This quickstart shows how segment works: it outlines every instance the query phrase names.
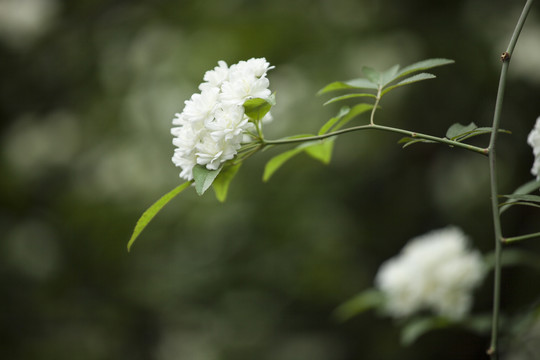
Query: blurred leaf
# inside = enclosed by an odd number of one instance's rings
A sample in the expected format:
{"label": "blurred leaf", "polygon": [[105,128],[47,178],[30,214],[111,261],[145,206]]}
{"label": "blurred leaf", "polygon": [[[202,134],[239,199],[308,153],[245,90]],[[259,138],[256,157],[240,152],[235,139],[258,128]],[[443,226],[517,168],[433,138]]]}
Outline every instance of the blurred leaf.
{"label": "blurred leaf", "polygon": [[509,199],[516,200],[526,201],[533,202],[540,202],[540,196],[536,195],[522,194],[511,194],[507,195],[500,195],[500,197],[504,197]]}
{"label": "blurred leaf", "polygon": [[335,131],[339,130],[355,117],[373,109],[374,105],[370,104],[362,103],[357,105],[356,105],[351,108],[350,111],[341,118],[339,120],[332,130]]}
{"label": "blurred leaf", "polygon": [[472,122],[468,125],[462,125],[458,123],[456,123],[450,126],[447,131],[445,136],[449,139],[453,140],[458,137],[468,133],[478,128],[478,126],[473,122]]}
{"label": "blurred leaf", "polygon": [[381,75],[374,69],[370,67],[364,66],[363,66],[361,70],[364,75],[368,80],[370,82],[377,85],[380,85]]}
{"label": "blurred leaf", "polygon": [[[503,266],[526,266],[534,268],[540,271],[540,257],[534,253],[527,251],[511,248],[513,249],[505,249],[502,253],[501,262]],[[494,251],[484,255],[484,262],[487,269],[489,270],[494,268],[495,260],[495,256]]]}
{"label": "blurred leaf", "polygon": [[220,202],[224,202],[226,199],[230,183],[238,171],[242,163],[236,163],[238,164],[224,166],[223,170],[220,172],[212,184],[216,197]]}
{"label": "blurred leaf", "polygon": [[326,139],[317,141],[317,143],[309,146],[305,147],[305,152],[313,158],[320,161],[326,165],[330,163],[334,144],[336,137]]}
{"label": "blurred leaf", "polygon": [[256,121],[261,120],[270,110],[273,105],[275,105],[275,98],[272,94],[271,97],[267,99],[257,98],[249,99],[245,101],[243,105],[245,110],[245,114],[250,118]]}
{"label": "blurred leaf", "polygon": [[131,237],[127,245],[127,249],[129,253],[129,251],[134,242],[140,234],[161,209],[177,195],[189,186],[192,182],[185,182],[164,195],[147,209],[142,215],[137,222]]}
{"label": "blurred leaf", "polygon": [[403,147],[404,148],[417,143],[437,143],[434,141],[411,137],[402,137],[398,142],[398,144],[404,144]]}
{"label": "blurred leaf", "polygon": [[211,186],[213,182],[221,171],[221,167],[216,170],[210,170],[205,167],[207,166],[200,165],[196,165],[193,169],[193,174],[195,185],[196,191],[198,195],[203,195],[206,190]]}
{"label": "blurred leaf", "polygon": [[361,313],[371,309],[379,307],[384,301],[384,297],[383,293],[377,290],[373,289],[369,289],[360,293],[342,304],[334,310],[334,316],[340,321],[344,321],[349,319]]}
{"label": "blurred leaf", "polygon": [[412,64],[401,69],[397,75],[392,79],[388,82],[391,82],[408,75],[414,72],[427,70],[436,67],[451,64],[455,62],[454,60],[439,58],[434,58],[432,59],[428,59]]}
{"label": "blurred leaf", "polygon": [[[540,181],[538,180],[532,180],[522,185],[515,190],[513,194],[528,194],[536,190],[540,189]],[[501,214],[509,208],[513,202],[515,202],[518,200],[511,200],[505,204],[500,208],[499,213]]]}
{"label": "blurred leaf", "polygon": [[288,160],[294,156],[302,152],[304,148],[298,147],[289,150],[284,152],[270,159],[267,163],[264,170],[263,177],[264,182],[268,181],[273,174]]}
{"label": "blurred leaf", "polygon": [[428,73],[419,73],[421,74],[414,75],[408,78],[407,78],[396,84],[385,88],[381,93],[381,96],[396,88],[406,85],[421,81],[435,78],[436,76],[432,74]]}
{"label": "blurred leaf", "polygon": [[318,91],[317,95],[321,95],[328,92],[340,90],[351,89],[372,89],[377,90],[378,87],[364,78],[360,78],[347,81],[341,81],[333,82],[325,86],[325,87]]}
{"label": "blurred leaf", "polygon": [[321,135],[327,133],[334,124],[338,121],[344,116],[349,113],[351,109],[348,107],[342,107],[336,116],[332,118],[324,124],[321,128],[318,133],[318,135]]}
{"label": "blurred leaf", "polygon": [[366,97],[375,98],[377,97],[373,94],[365,93],[354,93],[345,95],[335,97],[325,102],[323,105],[327,105],[332,103],[349,99],[353,98],[362,97]]}
{"label": "blurred leaf", "polygon": [[385,86],[396,79],[396,76],[399,70],[399,65],[394,65],[394,66],[390,68],[381,74],[381,84],[383,87]]}
{"label": "blurred leaf", "polygon": [[425,317],[421,318],[417,318],[410,321],[407,324],[401,331],[401,343],[406,346],[410,345],[414,342],[420,337],[426,333],[430,331],[447,327],[452,324],[448,319],[440,317]]}
{"label": "blurred leaf", "polygon": [[492,314],[484,314],[480,315],[471,316],[466,319],[460,323],[460,326],[475,333],[482,335],[489,334],[491,330],[492,322]]}

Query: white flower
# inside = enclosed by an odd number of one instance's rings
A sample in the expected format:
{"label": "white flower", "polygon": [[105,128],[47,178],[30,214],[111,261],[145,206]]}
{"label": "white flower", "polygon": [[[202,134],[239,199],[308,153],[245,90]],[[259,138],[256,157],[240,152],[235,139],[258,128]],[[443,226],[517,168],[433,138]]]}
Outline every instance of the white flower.
{"label": "white flower", "polygon": [[381,265],[375,280],[376,286],[385,294],[386,310],[392,317],[405,317],[422,310],[430,310],[439,315],[456,320],[463,318],[468,312],[472,304],[472,291],[483,279],[485,271],[481,255],[478,251],[468,249],[466,237],[460,229],[453,227],[449,227],[444,229],[436,230],[411,240],[402,250],[400,255],[390,259]]}
{"label": "white flower", "polygon": [[[219,61],[217,66],[212,70],[207,71],[204,76],[204,82],[199,85],[200,93],[193,94],[189,100],[185,101],[185,107],[181,113],[177,113],[172,121],[174,127],[170,130],[173,137],[173,143],[176,147],[172,160],[175,165],[181,168],[180,176],[188,181],[193,179],[193,167],[197,165],[203,165],[210,170],[217,170],[223,162],[233,159],[243,143],[251,141],[251,137],[246,134],[256,130],[254,123],[245,114],[243,105],[246,100],[252,98],[268,98],[271,94],[266,72],[272,68],[264,58],[238,62],[228,67],[224,61]],[[271,116],[268,112],[263,121],[271,120]]]}
{"label": "white flower", "polygon": [[538,117],[536,123],[534,127],[529,134],[527,141],[530,146],[533,147],[533,153],[535,158],[531,172],[533,175],[537,176],[537,180],[540,180],[540,117]]}

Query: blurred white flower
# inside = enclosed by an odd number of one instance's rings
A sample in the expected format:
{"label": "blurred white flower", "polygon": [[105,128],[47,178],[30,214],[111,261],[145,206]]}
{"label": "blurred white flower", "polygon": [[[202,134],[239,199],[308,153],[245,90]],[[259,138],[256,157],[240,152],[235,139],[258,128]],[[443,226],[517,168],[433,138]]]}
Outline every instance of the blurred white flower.
{"label": "blurred white flower", "polygon": [[[176,126],[171,129],[171,133],[174,137],[173,143],[176,147],[172,160],[176,166],[182,168],[180,177],[189,181],[193,179],[192,169],[197,164],[206,166],[207,170],[217,170],[223,162],[233,159],[242,143],[251,141],[251,137],[245,135],[256,130],[245,113],[243,105],[246,100],[253,98],[268,98],[271,94],[266,72],[273,68],[264,58],[246,60],[228,67],[224,61],[219,61],[217,67],[205,73],[203,83],[199,85],[200,93],[193,94],[190,100],[185,101],[185,107],[181,113],[176,114],[172,122]],[[269,112],[263,120],[271,119]]]}
{"label": "blurred white flower", "polygon": [[441,316],[456,320],[463,318],[468,312],[472,304],[472,290],[479,285],[485,274],[485,270],[481,254],[475,250],[467,249],[467,238],[461,230],[455,227],[448,227],[443,229],[433,231],[413,239],[404,247],[399,255],[384,262],[378,272],[375,280],[376,286],[384,293],[386,310],[389,315],[399,318],[409,316],[418,311],[429,310]]}
{"label": "blurred white flower", "polygon": [[531,172],[533,175],[537,176],[537,179],[540,180],[540,116],[537,120],[535,125],[528,136],[528,143],[533,149],[533,153],[535,158]]}

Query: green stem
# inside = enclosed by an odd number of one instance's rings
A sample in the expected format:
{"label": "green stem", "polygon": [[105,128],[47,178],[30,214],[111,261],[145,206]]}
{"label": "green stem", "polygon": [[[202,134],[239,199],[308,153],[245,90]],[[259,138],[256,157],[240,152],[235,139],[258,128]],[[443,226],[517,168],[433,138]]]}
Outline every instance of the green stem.
{"label": "green stem", "polygon": [[503,238],[503,242],[506,243],[514,242],[528,239],[540,237],[540,232],[536,232],[538,233],[533,233],[519,236]]}
{"label": "green stem", "polygon": [[331,137],[350,132],[365,130],[377,130],[402,134],[412,137],[445,144],[461,148],[485,155],[487,155],[488,151],[487,149],[448,139],[410,131],[408,130],[373,124],[371,125],[363,125],[344,129],[325,134],[300,138],[276,140],[264,140],[264,145],[278,145],[298,143],[309,141],[322,140]]}
{"label": "green stem", "polygon": [[[490,140],[488,157],[489,155],[490,179],[491,201],[495,241],[495,259],[494,278],[493,301],[492,326],[490,347],[488,351],[490,358],[494,360],[499,358],[498,353],[498,339],[500,304],[501,270],[502,241],[503,241],[499,210],[496,151],[496,141],[501,117],[503,100],[510,57],[503,57],[503,61],[499,83],[493,120],[492,130]],[[525,5],[512,36],[506,52],[511,56],[524,23],[533,1],[534,0],[528,0]]]}
{"label": "green stem", "polygon": [[370,125],[375,125],[374,122],[374,117],[376,110],[377,109],[381,98],[381,93],[382,87],[383,86],[379,85],[377,93],[375,102],[373,108],[371,112],[370,119]]}

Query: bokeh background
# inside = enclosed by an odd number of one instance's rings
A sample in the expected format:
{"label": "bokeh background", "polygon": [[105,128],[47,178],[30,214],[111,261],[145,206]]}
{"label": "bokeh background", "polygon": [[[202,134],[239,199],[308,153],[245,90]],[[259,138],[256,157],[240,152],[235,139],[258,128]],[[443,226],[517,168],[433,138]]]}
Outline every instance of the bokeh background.
{"label": "bokeh background", "polygon": [[[341,324],[331,316],[335,307],[371,285],[380,263],[397,253],[410,238],[450,224],[461,227],[485,255],[493,248],[486,158],[440,145],[418,145],[402,150],[396,135],[371,132],[344,135],[337,141],[333,162],[326,167],[302,155],[288,162],[267,184],[261,181],[264,164],[278,149],[259,154],[245,163],[231,186],[227,203],[219,204],[210,191],[201,197],[187,190],[165,208],[141,236],[129,254],[125,248],[135,222],[146,207],[179,183],[178,171],[172,164],[171,119],[201,83],[204,72],[223,60],[230,64],[253,57],[266,57],[276,68],[269,73],[271,89],[277,93],[277,106],[272,110],[275,120],[265,128],[270,138],[315,131],[339,109],[339,105],[321,106],[327,98],[316,97],[316,91],[331,81],[360,77],[364,64],[382,70],[396,63],[404,65],[430,57],[454,58],[457,64],[433,70],[439,78],[395,91],[385,98],[377,122],[442,136],[452,123],[491,125],[500,66],[499,55],[506,47],[524,1],[278,0],[152,0],[0,0],[0,359],[99,359],[214,360],[483,359],[489,336],[453,328],[430,332],[408,348],[399,345],[399,329],[393,320],[368,312]],[[530,179],[533,154],[525,139],[540,113],[540,6],[534,6],[512,59],[503,113],[503,126],[514,133],[500,136],[500,191],[507,194]],[[538,272],[521,265],[504,269],[502,306],[506,315],[513,318],[534,309],[539,296]],[[508,359],[538,359],[538,327],[515,332],[505,327],[503,342]],[[539,211],[513,208],[503,217],[506,236],[539,231]],[[474,313],[489,313],[491,304],[490,276],[476,294]],[[512,247],[539,255],[539,240],[530,240]],[[474,143],[488,144],[486,136]]]}

